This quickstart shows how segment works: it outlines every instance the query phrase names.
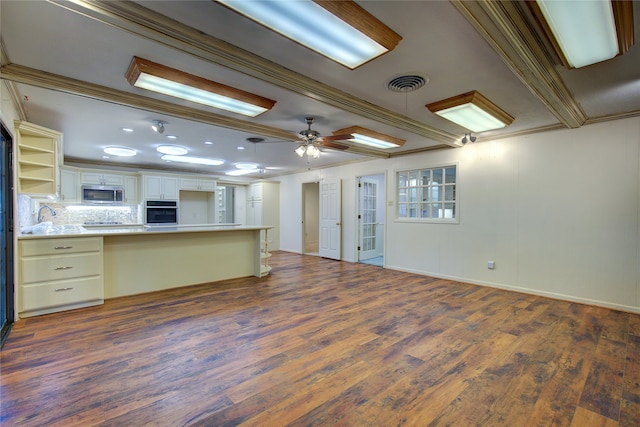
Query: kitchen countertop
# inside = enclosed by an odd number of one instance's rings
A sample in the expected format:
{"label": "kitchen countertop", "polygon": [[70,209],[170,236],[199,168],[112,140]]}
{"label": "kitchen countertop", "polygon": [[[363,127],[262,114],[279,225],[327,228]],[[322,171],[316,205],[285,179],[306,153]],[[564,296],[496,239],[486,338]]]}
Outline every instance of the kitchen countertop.
{"label": "kitchen countertop", "polygon": [[115,227],[111,226],[102,228],[93,226],[86,228],[80,225],[54,226],[48,231],[37,233],[24,233],[18,234],[18,239],[36,239],[49,238],[72,237],[106,236],[113,235],[141,235],[175,233],[191,233],[241,230],[261,230],[274,228],[271,226],[244,226],[236,224],[200,224],[196,225],[178,225],[156,226],[129,226]]}

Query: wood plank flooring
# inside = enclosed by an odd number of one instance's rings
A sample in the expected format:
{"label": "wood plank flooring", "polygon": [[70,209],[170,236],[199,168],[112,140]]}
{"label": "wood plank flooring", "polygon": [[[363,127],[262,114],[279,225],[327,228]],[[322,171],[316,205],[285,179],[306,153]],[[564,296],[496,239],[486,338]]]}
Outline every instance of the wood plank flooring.
{"label": "wood plank flooring", "polygon": [[19,320],[0,354],[0,425],[9,426],[431,426],[640,426],[640,316],[606,309],[343,262],[277,251],[272,258],[273,273],[264,279],[246,278],[110,300],[102,306]]}

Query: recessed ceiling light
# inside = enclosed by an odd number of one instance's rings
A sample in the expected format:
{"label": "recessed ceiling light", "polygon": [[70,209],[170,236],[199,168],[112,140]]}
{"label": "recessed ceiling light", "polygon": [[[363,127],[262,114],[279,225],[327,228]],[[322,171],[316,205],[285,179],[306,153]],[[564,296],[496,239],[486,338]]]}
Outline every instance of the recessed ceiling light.
{"label": "recessed ceiling light", "polygon": [[175,145],[161,145],[157,147],[157,151],[163,154],[176,155],[183,155],[188,153],[188,149],[184,147]]}
{"label": "recessed ceiling light", "polygon": [[240,163],[235,163],[236,168],[246,170],[254,170],[258,168],[258,164],[249,162],[238,162]]}
{"label": "recessed ceiling light", "polygon": [[103,151],[107,154],[115,156],[126,157],[134,156],[136,155],[136,151],[132,149],[126,147],[110,146],[111,147],[106,147]]}
{"label": "recessed ceiling light", "polygon": [[209,145],[213,145],[213,142],[211,141],[204,141],[204,144]]}
{"label": "recessed ceiling light", "polygon": [[245,150],[245,147],[243,146],[239,146],[238,145],[237,150]]}
{"label": "recessed ceiling light", "polygon": [[166,138],[174,140],[178,138],[176,135],[167,135]]}
{"label": "recessed ceiling light", "polygon": [[188,163],[195,164],[207,165],[212,166],[218,166],[224,164],[224,160],[195,157],[175,155],[166,154],[161,157],[162,160],[168,161]]}
{"label": "recessed ceiling light", "polygon": [[130,133],[134,132],[134,130],[130,128],[121,128],[122,131],[126,133]]}
{"label": "recessed ceiling light", "polygon": [[226,175],[235,176],[240,176],[249,174],[254,173],[258,171],[257,169],[235,169],[237,170],[233,170],[225,172]]}

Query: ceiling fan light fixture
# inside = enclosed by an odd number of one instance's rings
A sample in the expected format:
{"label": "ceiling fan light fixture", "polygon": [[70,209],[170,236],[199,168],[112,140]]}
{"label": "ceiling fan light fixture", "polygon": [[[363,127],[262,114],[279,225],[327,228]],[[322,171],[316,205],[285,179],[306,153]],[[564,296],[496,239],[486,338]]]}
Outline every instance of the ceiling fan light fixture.
{"label": "ceiling fan light fixture", "polygon": [[611,59],[619,54],[623,54],[634,42],[633,17],[633,5],[631,1],[611,1],[607,0],[579,1],[559,1],[538,0],[530,3],[530,7],[566,68],[578,68]]}
{"label": "ceiling fan light fixture", "polygon": [[217,0],[217,2],[242,15],[350,69],[354,69],[373,59],[394,49],[402,37],[353,1],[314,1],[310,0],[290,1],[257,1],[235,0]]}
{"label": "ceiling fan light fixture", "polygon": [[133,86],[208,106],[252,117],[256,116],[269,110],[275,105],[275,101],[194,75],[140,58],[134,56],[126,73],[127,80]]}
{"label": "ceiling fan light fixture", "polygon": [[472,91],[443,100],[425,105],[430,111],[444,118],[476,133],[505,127],[511,124],[515,119],[505,112],[477,91]]}
{"label": "ceiling fan light fixture", "polygon": [[303,157],[306,151],[306,149],[304,145],[300,145],[294,150],[296,154],[300,157]]}
{"label": "ceiling fan light fixture", "polygon": [[354,137],[346,140],[349,141],[368,146],[381,149],[388,149],[403,146],[406,142],[405,140],[387,135],[368,129],[358,126],[354,126],[343,129],[337,130],[332,133],[335,135],[346,134],[350,134]]}

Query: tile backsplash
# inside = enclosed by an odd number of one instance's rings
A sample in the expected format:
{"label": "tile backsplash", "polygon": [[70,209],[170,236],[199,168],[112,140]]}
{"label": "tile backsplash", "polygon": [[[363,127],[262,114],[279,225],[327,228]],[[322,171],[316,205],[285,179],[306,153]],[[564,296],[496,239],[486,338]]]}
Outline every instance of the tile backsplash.
{"label": "tile backsplash", "polygon": [[18,195],[17,206],[17,214],[19,227],[33,225],[37,223],[37,213],[40,207],[44,205],[48,205],[56,212],[56,216],[51,216],[47,209],[43,211],[45,221],[52,221],[54,225],[77,224],[83,225],[86,222],[120,222],[124,224],[139,224],[143,222],[142,214],[142,210],[139,205],[105,206],[92,206],[79,204],[75,205],[55,203],[44,200],[37,200],[33,199],[28,196],[22,194]]}

